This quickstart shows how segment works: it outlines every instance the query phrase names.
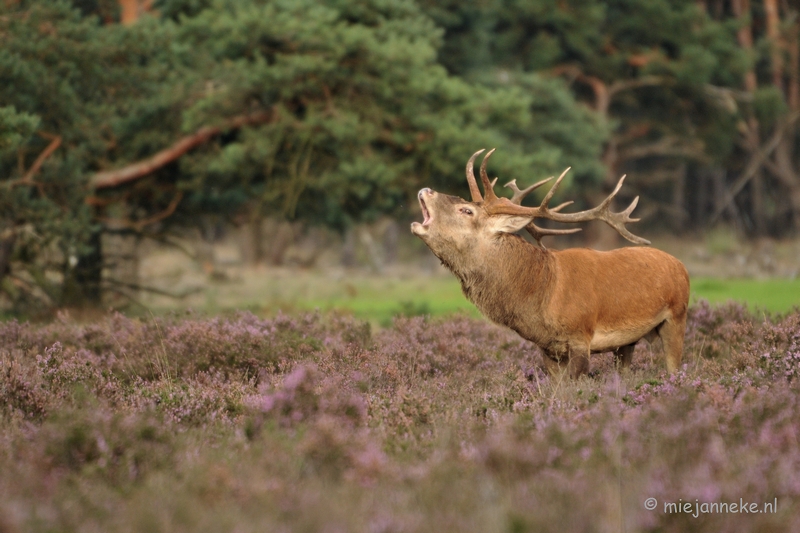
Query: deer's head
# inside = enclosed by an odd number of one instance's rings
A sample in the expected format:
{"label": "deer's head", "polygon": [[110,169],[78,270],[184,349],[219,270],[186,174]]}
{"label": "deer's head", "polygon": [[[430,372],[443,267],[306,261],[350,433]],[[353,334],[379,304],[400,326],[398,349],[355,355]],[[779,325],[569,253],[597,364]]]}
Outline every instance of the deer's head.
{"label": "deer's head", "polygon": [[[444,194],[425,188],[419,191],[418,198],[424,219],[422,223],[414,222],[411,227],[412,232],[423,240],[437,256],[469,253],[480,246],[481,242],[503,233],[514,233],[531,223],[533,217],[526,215],[495,213],[488,209],[491,205],[485,202],[477,185],[473,172],[474,160],[483,150],[471,156],[467,165],[466,173],[472,196],[472,202],[458,197]],[[481,177],[487,176],[485,168],[488,156],[484,158],[481,168]],[[493,196],[491,185],[486,177],[485,186]]]}
{"label": "deer's head", "polygon": [[481,150],[472,155],[466,166],[466,175],[472,198],[470,201],[436,192],[426,187],[418,192],[418,198],[424,218],[423,223],[413,222],[411,228],[412,232],[421,238],[437,256],[449,263],[456,257],[472,253],[485,253],[484,246],[503,234],[515,233],[524,228],[540,243],[544,236],[578,232],[581,228],[565,229],[547,229],[536,226],[533,222],[537,217],[562,222],[580,222],[597,219],[605,221],[631,242],[639,244],[650,244],[647,240],[635,236],[625,228],[623,224],[639,220],[628,217],[638,203],[638,196],[626,210],[618,213],[610,211],[609,204],[621,187],[625,176],[620,179],[614,191],[598,206],[592,209],[575,213],[559,213],[562,209],[573,202],[567,202],[553,208],[547,206],[569,168],[562,173],[538,207],[525,207],[520,204],[527,194],[549,181],[552,177],[534,184],[523,190],[518,189],[515,179],[506,185],[514,192],[511,199],[496,196],[493,189],[496,180],[490,181],[486,172],[486,164],[494,150],[489,151],[481,163],[480,175],[484,191],[482,196],[473,171],[475,158],[485,150]]}

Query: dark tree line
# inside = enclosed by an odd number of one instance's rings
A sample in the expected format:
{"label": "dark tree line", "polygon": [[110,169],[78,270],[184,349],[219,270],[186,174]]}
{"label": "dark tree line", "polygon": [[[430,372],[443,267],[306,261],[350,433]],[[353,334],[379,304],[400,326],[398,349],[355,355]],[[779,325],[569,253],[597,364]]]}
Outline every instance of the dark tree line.
{"label": "dark tree line", "polygon": [[621,173],[630,174],[623,195],[642,194],[645,222],[678,231],[701,230],[717,223],[730,223],[747,235],[795,236],[800,228],[800,181],[796,151],[800,96],[797,5],[776,0],[614,0],[483,0],[478,2],[390,0],[277,1],[257,0],[10,0],[0,4],[0,291],[8,301],[60,305],[97,301],[102,288],[102,236],[110,233],[160,239],[205,217],[257,224],[263,217],[280,217],[342,229],[383,215],[406,216],[416,190],[425,185],[463,194],[462,168],[467,156],[480,147],[499,147],[490,170],[504,180],[533,181],[572,166],[569,194],[588,203],[605,194]]}
{"label": "dark tree line", "polygon": [[443,9],[440,2],[428,2],[427,12],[447,30],[443,57],[448,70],[473,79],[496,76],[498,72],[533,72],[566,80],[576,100],[588,106],[610,129],[601,149],[605,172],[602,182],[606,189],[620,173],[632,174],[631,184],[672,228],[702,229],[724,220],[737,226],[744,234],[786,236],[800,230],[800,177],[797,172],[796,137],[800,93],[798,75],[798,6],[792,2],[733,0],[698,1],[690,0],[618,0],[602,2],[482,2],[477,9],[455,2]]}

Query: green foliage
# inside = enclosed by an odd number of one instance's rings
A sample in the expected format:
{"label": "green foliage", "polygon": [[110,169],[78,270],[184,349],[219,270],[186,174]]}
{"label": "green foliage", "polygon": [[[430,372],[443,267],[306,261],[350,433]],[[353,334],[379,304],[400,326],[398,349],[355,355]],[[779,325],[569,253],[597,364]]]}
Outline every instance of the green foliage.
{"label": "green foliage", "polygon": [[756,116],[763,127],[767,128],[773,125],[780,118],[784,116],[789,110],[782,94],[778,88],[773,86],[767,86],[756,91],[753,95],[753,106]]}
{"label": "green foliage", "polygon": [[[577,98],[594,106],[596,95],[581,76],[591,76],[609,88],[615,83],[632,82],[632,88],[615,94],[607,118],[611,124],[603,133],[605,139],[616,133],[630,143],[626,130],[647,128],[648,134],[640,140],[641,145],[671,135],[690,139],[696,135],[720,157],[730,154],[733,144],[729,121],[730,111],[706,94],[706,84],[738,87],[751,58],[738,46],[735,33],[740,24],[734,19],[714,20],[692,0],[617,0],[606,2],[541,0],[534,2],[514,0],[496,0],[476,3],[420,2],[425,10],[446,29],[442,61],[450,71],[468,78],[485,82],[508,72],[545,72],[556,68],[574,81],[570,89]],[[645,76],[657,76],[661,79],[636,86]],[[582,129],[576,121],[573,131],[578,132]]]}
{"label": "green foliage", "polygon": [[[43,2],[6,4],[0,24],[0,57],[3,147],[0,153],[0,173],[9,192],[0,199],[0,221],[17,232],[14,260],[23,262],[26,280],[43,303],[59,304],[97,298],[102,256],[100,236],[108,223],[127,231],[181,199],[173,216],[160,224],[141,226],[146,233],[162,233],[175,226],[195,224],[198,216],[283,216],[340,228],[384,214],[400,212],[422,185],[464,195],[466,188],[460,170],[467,156],[480,147],[500,147],[494,172],[505,178],[535,179],[573,164],[577,178],[595,182],[603,173],[597,160],[607,126],[575,102],[564,84],[529,73],[477,85],[447,72],[438,61],[443,31],[411,0],[321,3],[314,1],[164,1],[157,4],[160,17],[145,17],[129,27],[109,23],[118,15],[103,4],[47,0]],[[101,191],[87,204],[87,185],[95,172],[122,167],[149,157],[199,129],[260,111],[274,113],[266,124],[228,131],[123,190]],[[18,181],[40,155],[44,162],[25,184]],[[41,155],[55,138],[62,139],[57,151]],[[33,230],[20,238],[22,226]]]}
{"label": "green foliage", "polygon": [[[320,4],[312,2],[216,2],[191,17],[184,17],[179,28],[180,39],[194,50],[211,79],[212,89],[184,112],[185,131],[222,117],[244,112],[251,106],[277,109],[278,119],[183,159],[181,169],[192,182],[193,199],[198,205],[211,200],[215,189],[244,191],[229,201],[255,199],[256,210],[341,227],[354,220],[369,220],[380,214],[395,212],[422,185],[440,186],[455,191],[466,189],[459,172],[454,172],[477,147],[498,146],[502,149],[501,176],[520,176],[540,167],[542,173],[555,171],[576,153],[590,163],[582,172],[595,177],[599,174],[595,160],[604,136],[602,125],[577,107],[562,85],[528,76],[516,84],[472,85],[442,69],[436,59],[442,32],[410,1]],[[562,131],[566,125],[584,135],[572,136]]]}
{"label": "green foliage", "polygon": [[[644,172],[664,162],[646,155],[616,163],[608,154],[679,138],[698,157],[737,165],[737,126],[744,113],[754,112],[766,130],[786,110],[783,96],[775,89],[760,90],[746,106],[734,100],[727,88],[739,86],[744,72],[770,53],[762,38],[752,51],[744,51],[735,40],[741,21],[708,15],[694,0],[616,0],[600,3],[584,0],[485,0],[473,3],[402,0],[158,0],[151,13],[129,26],[118,25],[119,5],[109,0],[6,2],[0,8],[0,227],[15,234],[13,261],[27,272],[19,278],[41,302],[58,305],[96,299],[103,257],[100,235],[109,230],[151,235],[197,224],[198,217],[246,219],[279,216],[342,229],[353,223],[405,212],[419,187],[428,186],[463,196],[466,191],[461,169],[468,155],[480,148],[499,148],[490,171],[502,179],[529,182],[572,166],[569,185],[592,191],[617,167],[629,164]],[[205,127],[224,126],[234,118],[269,112],[269,121],[228,130],[124,187],[92,192],[88,185],[94,175],[145,160]],[[606,109],[591,86],[595,80],[613,93]],[[44,152],[58,138],[56,151]]]}
{"label": "green foliage", "polygon": [[[96,212],[86,204],[87,182],[91,173],[115,160],[125,160],[148,155],[173,139],[175,134],[163,125],[171,104],[180,99],[179,85],[162,83],[178,75],[166,59],[172,34],[171,25],[149,20],[123,31],[113,26],[101,26],[93,16],[84,17],[66,1],[52,0],[25,5],[6,4],[7,15],[0,17],[0,101],[12,104],[3,113],[4,130],[15,115],[17,127],[25,126],[26,130],[13,145],[0,152],[0,178],[9,181],[0,184],[0,225],[13,227],[17,234],[15,257],[25,265],[24,283],[37,288],[26,295],[36,294],[39,303],[58,305],[96,299],[99,288],[99,226]],[[61,138],[61,148],[49,155],[31,179],[35,186],[11,183],[27,171],[55,138]],[[29,134],[35,127],[39,135]]]}
{"label": "green foliage", "polygon": [[0,153],[12,153],[29,140],[35,131],[39,124],[39,119],[34,115],[26,113],[18,113],[13,105],[12,106],[0,107]]}

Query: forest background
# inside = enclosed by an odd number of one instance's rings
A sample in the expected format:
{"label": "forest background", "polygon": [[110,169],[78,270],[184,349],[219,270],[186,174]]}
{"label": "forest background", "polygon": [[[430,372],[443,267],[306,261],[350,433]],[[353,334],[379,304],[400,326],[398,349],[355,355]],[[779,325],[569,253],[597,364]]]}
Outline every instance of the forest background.
{"label": "forest background", "polygon": [[[104,293],[139,289],[136,277],[107,275],[146,241],[181,246],[180,236],[191,230],[212,241],[222,228],[247,228],[252,263],[283,263],[287,238],[280,224],[291,223],[307,232],[319,227],[343,235],[345,264],[357,239],[354,227],[390,219],[393,228],[418,216],[414,194],[424,186],[463,196],[466,190],[462,170],[467,157],[479,148],[498,147],[490,171],[504,183],[515,178],[524,185],[572,166],[565,192],[581,206],[591,205],[607,194],[622,173],[630,176],[619,196],[620,205],[640,194],[643,231],[693,237],[723,224],[744,238],[793,238],[800,232],[800,178],[797,146],[800,111],[800,25],[797,3],[777,0],[453,1],[369,0],[293,1],[225,0],[5,0],[0,3],[0,293],[5,309],[18,310],[100,304]],[[594,227],[592,242],[610,238]]]}

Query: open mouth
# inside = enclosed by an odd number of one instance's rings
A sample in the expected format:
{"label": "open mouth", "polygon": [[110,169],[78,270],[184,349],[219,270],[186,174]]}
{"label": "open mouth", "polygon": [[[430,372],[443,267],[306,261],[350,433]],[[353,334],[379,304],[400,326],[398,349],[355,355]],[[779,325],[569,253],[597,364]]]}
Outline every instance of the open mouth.
{"label": "open mouth", "polygon": [[419,201],[423,215],[424,219],[422,225],[426,227],[429,226],[432,221],[432,217],[425,203],[421,191],[418,197]]}

